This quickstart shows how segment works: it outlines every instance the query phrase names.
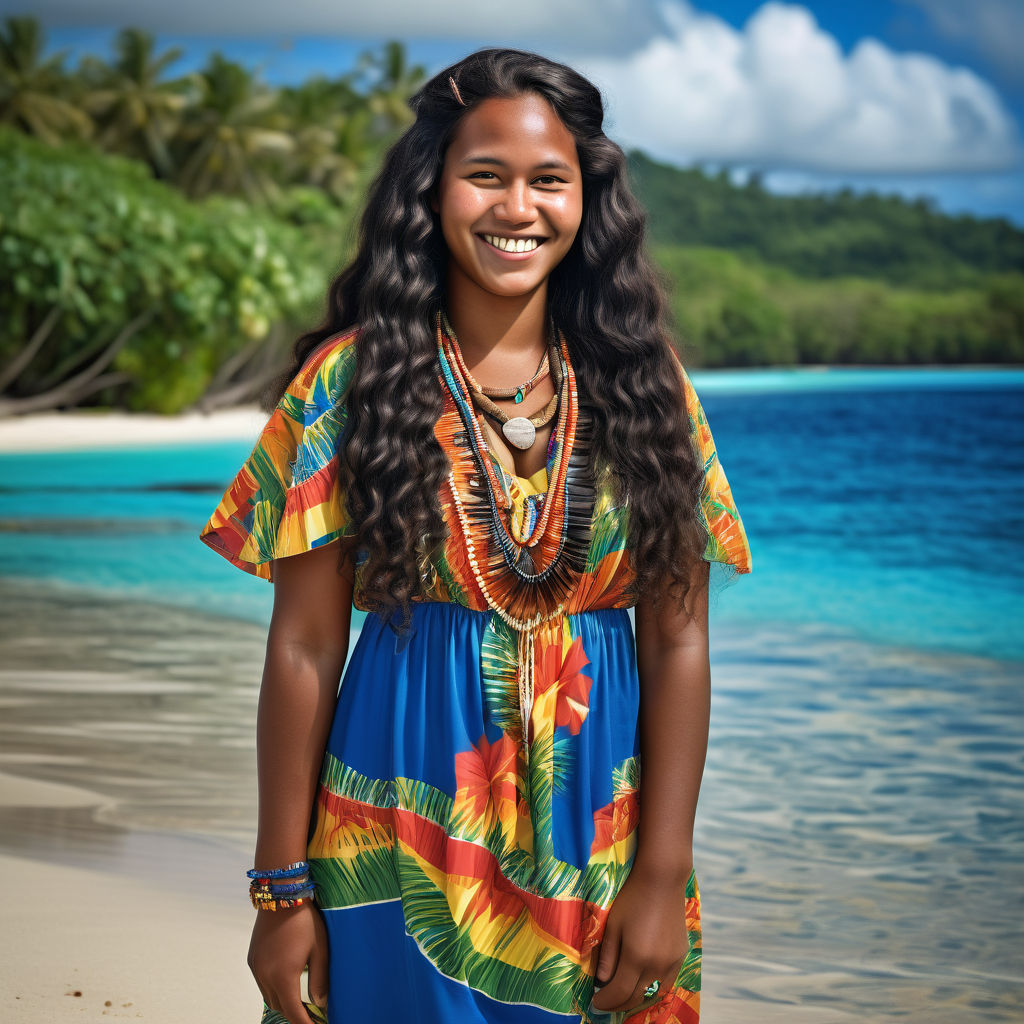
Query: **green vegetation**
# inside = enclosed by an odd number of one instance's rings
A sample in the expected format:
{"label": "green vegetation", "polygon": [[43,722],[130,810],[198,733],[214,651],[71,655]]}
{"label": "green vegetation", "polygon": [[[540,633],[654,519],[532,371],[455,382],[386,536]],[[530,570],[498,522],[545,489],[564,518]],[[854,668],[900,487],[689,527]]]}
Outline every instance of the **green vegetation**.
{"label": "green vegetation", "polygon": [[779,196],[766,192],[756,174],[741,188],[732,184],[726,171],[713,176],[694,168],[684,170],[659,164],[637,151],[629,153],[630,174],[637,193],[651,214],[652,238],[657,244],[696,245],[729,249],[744,257],[781,266],[800,276],[812,279],[857,276],[883,280],[891,284],[930,289],[977,285],[990,273],[1024,269],[1024,233],[1005,219],[979,219],[967,216],[953,217],[937,212],[928,200],[907,201],[896,196],[858,195],[847,189],[829,195]]}
{"label": "green vegetation", "polygon": [[[151,176],[142,164],[122,158],[98,155],[79,144],[63,146],[56,161],[51,147],[7,129],[0,129],[0,260],[0,385],[4,390],[0,412],[15,413],[75,404],[102,394],[123,407],[171,412],[197,403],[206,409],[251,397],[273,374],[291,334],[319,312],[332,261],[325,258],[326,219],[315,233],[233,197],[217,196],[195,203]],[[335,210],[332,222],[340,236],[343,216]]]}
{"label": "green vegetation", "polygon": [[[328,281],[345,259],[362,196],[384,150],[412,117],[406,101],[426,77],[422,67],[409,67],[402,45],[394,41],[337,78],[316,77],[298,86],[272,90],[245,68],[214,53],[200,72],[171,78],[179,51],[157,53],[152,36],[131,28],[118,34],[112,64],[90,56],[68,72],[64,53],[43,60],[44,37],[35,18],[6,18],[0,38],[0,415],[80,404],[164,411],[221,406],[254,399],[279,367],[292,338],[319,317]],[[756,178],[738,188],[724,175],[665,167],[636,152],[629,154],[632,179],[649,212],[654,256],[665,277],[688,364],[716,366],[809,363],[1024,362],[1024,233],[1006,221],[944,216],[925,203],[871,195],[780,197],[766,193]]]}

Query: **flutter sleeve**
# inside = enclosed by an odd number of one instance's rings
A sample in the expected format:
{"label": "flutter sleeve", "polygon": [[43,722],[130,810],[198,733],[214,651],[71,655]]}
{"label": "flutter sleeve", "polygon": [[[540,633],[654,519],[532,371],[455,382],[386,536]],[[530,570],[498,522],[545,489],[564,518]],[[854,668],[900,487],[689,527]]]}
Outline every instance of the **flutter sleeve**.
{"label": "flutter sleeve", "polygon": [[289,385],[260,434],[254,448],[234,478],[198,538],[238,568],[272,582],[272,560],[306,552],[355,533],[346,513],[344,497],[340,492],[338,452],[347,421],[347,391],[355,366],[355,330],[348,334],[326,340],[312,354]]}
{"label": "flutter sleeve", "polygon": [[752,561],[748,538],[729,483],[719,458],[715,443],[702,405],[686,371],[673,347],[673,352],[681,378],[684,398],[689,421],[691,440],[704,467],[704,482],[699,504],[699,511],[708,529],[709,536],[703,558],[711,564],[712,572],[710,587],[713,594],[733,582],[738,575],[752,572]]}

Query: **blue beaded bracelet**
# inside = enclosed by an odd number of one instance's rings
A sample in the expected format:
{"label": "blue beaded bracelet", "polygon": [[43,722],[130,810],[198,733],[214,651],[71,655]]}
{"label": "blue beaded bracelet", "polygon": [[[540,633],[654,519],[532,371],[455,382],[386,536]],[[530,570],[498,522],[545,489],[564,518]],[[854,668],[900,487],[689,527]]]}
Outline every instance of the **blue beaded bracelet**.
{"label": "blue beaded bracelet", "polygon": [[299,861],[280,869],[262,870],[253,869],[246,872],[247,877],[251,879],[294,878],[309,872],[309,865],[308,861]]}
{"label": "blue beaded bracelet", "polygon": [[275,896],[280,895],[285,895],[307,889],[312,890],[315,886],[311,880],[307,880],[283,885],[271,884],[267,887]]}

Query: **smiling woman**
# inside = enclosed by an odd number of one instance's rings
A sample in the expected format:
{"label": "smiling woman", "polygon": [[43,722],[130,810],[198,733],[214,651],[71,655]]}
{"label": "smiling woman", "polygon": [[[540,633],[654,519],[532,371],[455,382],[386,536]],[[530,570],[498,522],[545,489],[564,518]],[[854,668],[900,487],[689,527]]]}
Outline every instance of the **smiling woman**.
{"label": "smiling woman", "polygon": [[[664,328],[664,300],[643,248],[644,216],[627,186],[624,153],[603,134],[601,94],[572,69],[520,50],[483,50],[435,76],[411,101],[417,119],[389,152],[368,197],[356,259],[332,284],[325,324],[299,339],[276,409],[200,537],[239,568],[274,582],[275,598],[259,707],[259,830],[250,892],[258,912],[248,960],[265,1000],[264,1024],[328,1021],[547,1024],[563,1021],[695,1024],[700,1017],[701,901],[692,861],[693,822],[707,741],[709,674],[707,640],[708,564],[749,573],[751,552],[702,408]],[[369,612],[342,679],[352,606]],[[299,982],[309,966],[308,1001]]]}
{"label": "smiling woman", "polygon": [[483,99],[458,126],[447,152],[433,207],[439,214],[442,232],[452,258],[449,268],[449,306],[460,308],[460,295],[477,290],[499,297],[534,295],[543,300],[542,288],[550,272],[561,263],[576,238],[582,215],[582,180],[575,140],[547,100],[535,94]]}

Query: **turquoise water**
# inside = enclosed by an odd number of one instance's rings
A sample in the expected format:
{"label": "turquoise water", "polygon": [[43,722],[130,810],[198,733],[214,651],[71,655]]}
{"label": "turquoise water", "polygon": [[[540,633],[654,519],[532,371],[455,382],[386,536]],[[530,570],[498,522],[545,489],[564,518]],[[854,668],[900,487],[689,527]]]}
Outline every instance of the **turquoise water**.
{"label": "turquoise water", "polygon": [[[1015,659],[1024,658],[1022,559],[1024,547],[1024,370],[926,368],[922,369],[792,369],[709,372],[692,374],[750,540],[755,572],[736,579],[713,606],[713,619],[733,623],[830,626],[862,640]],[[199,532],[253,443],[231,443],[0,455],[0,560],[3,575],[56,580],[267,621],[272,601],[272,586],[237,570],[196,540]]]}
{"label": "turquoise water", "polygon": [[[724,1024],[867,1021],[883,1024],[1010,1024],[1024,1019],[1024,973],[1019,936],[1024,903],[1024,710],[1021,623],[1024,496],[1024,371],[925,370],[763,371],[693,374],[751,542],[755,572],[722,592],[713,611],[711,735],[696,820],[694,850],[702,897],[705,1017]],[[110,800],[99,823],[91,809],[0,808],[0,849],[43,858],[71,857],[113,871],[152,869],[154,840],[140,853],[139,835],[212,837],[242,851],[229,866],[238,877],[255,830],[254,719],[273,587],[230,566],[196,537],[252,444],[234,443],[0,457],[0,770],[86,787]]]}

